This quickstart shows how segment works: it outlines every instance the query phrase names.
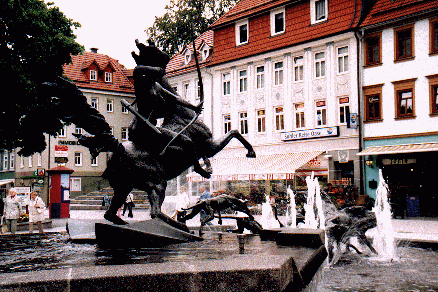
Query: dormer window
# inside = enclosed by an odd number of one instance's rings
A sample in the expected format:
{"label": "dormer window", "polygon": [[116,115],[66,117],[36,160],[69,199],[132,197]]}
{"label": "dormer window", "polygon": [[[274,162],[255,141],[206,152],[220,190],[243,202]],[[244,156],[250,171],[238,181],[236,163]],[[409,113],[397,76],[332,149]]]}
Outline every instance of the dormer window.
{"label": "dormer window", "polygon": [[110,72],[105,72],[105,82],[109,82],[108,83],[112,82],[112,73]]}
{"label": "dormer window", "polygon": [[187,49],[184,55],[184,61],[185,65],[188,65],[190,63],[192,55],[190,51],[190,50]]}
{"label": "dormer window", "polygon": [[210,47],[206,44],[204,44],[200,50],[201,58],[204,61],[209,57],[210,53]]}
{"label": "dormer window", "polygon": [[328,0],[311,0],[311,24],[315,24],[324,21],[326,21],[328,17]]}
{"label": "dormer window", "polygon": [[97,71],[95,70],[91,70],[89,71],[90,73],[90,80],[93,81],[97,81]]}
{"label": "dormer window", "polygon": [[244,44],[248,42],[249,36],[249,27],[248,20],[244,20],[244,21],[237,22],[236,25],[235,30],[236,28],[236,46]]}
{"label": "dormer window", "polygon": [[271,25],[271,34],[272,36],[283,33],[285,30],[285,8],[283,7],[278,9],[271,11],[270,19]]}

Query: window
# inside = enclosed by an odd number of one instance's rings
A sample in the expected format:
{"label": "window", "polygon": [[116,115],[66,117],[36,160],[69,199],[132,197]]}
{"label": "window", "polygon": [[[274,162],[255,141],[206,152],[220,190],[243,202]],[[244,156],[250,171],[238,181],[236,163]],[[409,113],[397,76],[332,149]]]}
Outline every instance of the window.
{"label": "window", "polygon": [[231,131],[231,116],[228,114],[227,114],[223,116],[224,133],[225,134],[226,134]]}
{"label": "window", "polygon": [[75,152],[74,155],[74,165],[77,166],[82,166],[82,153],[80,152]]}
{"label": "window", "polygon": [[276,62],[274,65],[274,85],[282,85],[283,83],[283,62]]}
{"label": "window", "polygon": [[114,127],[112,126],[110,126],[110,134],[114,136]]}
{"label": "window", "polygon": [[430,54],[438,54],[438,18],[435,18],[430,20]]}
{"label": "window", "polygon": [[91,98],[91,107],[97,110],[98,110],[98,98]]}
{"label": "window", "polygon": [[36,156],[37,154],[37,166],[40,167],[42,166],[42,157],[41,153],[37,153]]}
{"label": "window", "polygon": [[305,122],[304,107],[304,103],[297,103],[299,104],[295,104],[295,125],[297,129],[304,128],[305,126]]}
{"label": "window", "polygon": [[339,124],[347,124],[350,115],[349,98],[350,97],[344,97],[339,99]]}
{"label": "window", "polygon": [[381,33],[378,33],[370,35],[364,39],[365,45],[365,66],[377,65],[381,64]]}
{"label": "window", "polygon": [[191,51],[187,49],[185,54],[184,55],[184,61],[186,65],[190,63],[192,54],[191,55]]}
{"label": "window", "polygon": [[75,126],[75,134],[83,134],[83,129],[79,127]]}
{"label": "window", "polygon": [[284,130],[284,118],[283,107],[276,107],[275,110],[275,129],[276,131],[280,131]]}
{"label": "window", "polygon": [[247,71],[245,70],[241,70],[243,71],[239,71],[239,92],[246,92],[247,90]]}
{"label": "window", "polygon": [[265,110],[257,110],[257,132],[260,133],[265,133],[266,131],[266,124],[265,126],[266,121],[265,114]]}
{"label": "window", "polygon": [[91,160],[90,164],[92,164],[90,165],[94,167],[98,166],[98,158],[97,157],[93,158],[92,156]]}
{"label": "window", "polygon": [[197,81],[197,94],[196,98],[198,101],[201,97],[201,92],[202,94],[201,89],[201,83],[198,79]]}
{"label": "window", "polygon": [[364,103],[365,107],[365,119],[367,122],[378,121],[382,121],[382,116],[381,112],[382,106],[381,107],[382,101],[381,102],[382,92],[382,88],[383,84],[376,84],[378,85],[367,86],[363,88],[365,101]]}
{"label": "window", "polygon": [[264,88],[264,66],[258,66],[256,69],[256,88],[259,89]]}
{"label": "window", "polygon": [[126,127],[122,127],[121,130],[121,137],[122,141],[127,141],[128,139],[128,128]]}
{"label": "window", "polygon": [[112,73],[110,72],[105,72],[105,82],[109,82],[108,83],[112,82]]}
{"label": "window", "polygon": [[21,154],[20,157],[20,168],[24,168],[24,158]]}
{"label": "window", "polygon": [[201,56],[204,61],[208,58],[210,54],[210,50],[208,46],[206,45],[205,44],[201,51],[202,56]]}
{"label": "window", "polygon": [[325,52],[315,53],[315,76],[316,78],[320,78],[325,76]]}
{"label": "window", "polygon": [[239,114],[239,129],[241,134],[248,134],[248,117],[247,112],[242,112],[240,113]]}
{"label": "window", "polygon": [[304,76],[304,69],[303,64],[304,64],[303,60],[303,56],[293,57],[294,75],[294,81],[302,81]]}
{"label": "window", "polygon": [[9,152],[5,151],[3,153],[3,169],[4,171],[8,169],[9,161],[8,157],[8,153]]}
{"label": "window", "polygon": [[183,86],[183,96],[182,96],[185,100],[189,100],[190,98],[190,84],[188,83],[184,83]]}
{"label": "window", "polygon": [[14,153],[10,153],[9,162],[9,170],[14,170],[15,168],[15,155]]}
{"label": "window", "polygon": [[107,99],[107,112],[111,112],[111,114],[114,110],[114,100],[112,99]]}
{"label": "window", "polygon": [[397,81],[392,82],[394,85],[394,89],[395,111],[396,109],[395,117],[396,119],[411,118],[415,117],[415,82],[416,78],[412,79]]}
{"label": "window", "polygon": [[338,73],[344,73],[349,71],[348,52],[348,46],[345,46],[337,49],[338,59]]}
{"label": "window", "polygon": [[66,136],[66,126],[64,125],[58,132],[58,137],[63,138],[67,137]]}
{"label": "window", "polygon": [[231,78],[230,73],[226,73],[224,74],[223,75],[223,95],[230,95],[231,93]]}
{"label": "window", "polygon": [[96,70],[91,70],[89,71],[90,73],[90,80],[93,81],[97,81],[97,74]]}
{"label": "window", "polygon": [[249,23],[248,25],[248,20],[246,20],[236,23],[236,45],[240,45],[244,44],[248,42],[248,29]]}
{"label": "window", "polygon": [[129,112],[128,108],[122,104],[121,112],[124,114],[128,114]]}
{"label": "window", "polygon": [[316,104],[316,122],[317,126],[322,126],[327,125],[326,112],[326,102],[324,101],[317,101]]}
{"label": "window", "polygon": [[311,24],[314,24],[327,20],[328,16],[328,0],[311,0],[310,4],[311,8]]}
{"label": "window", "polygon": [[429,81],[430,101],[430,115],[438,115],[438,74],[434,74],[436,75],[425,76],[427,77]]}
{"label": "window", "polygon": [[79,191],[83,190],[81,188],[81,180],[80,176],[78,179],[77,177],[75,178],[71,177],[73,178],[70,178],[70,191],[75,192],[75,191]]}
{"label": "window", "polygon": [[394,30],[395,36],[395,59],[396,61],[400,61],[413,58],[414,56],[414,44],[413,39],[414,41],[413,25],[408,26],[400,28]]}
{"label": "window", "polygon": [[30,156],[28,158],[28,167],[31,168],[33,167],[33,158],[34,157]]}
{"label": "window", "polygon": [[272,11],[270,16],[271,20],[271,35],[273,36],[284,32],[285,30],[285,8],[283,7]]}

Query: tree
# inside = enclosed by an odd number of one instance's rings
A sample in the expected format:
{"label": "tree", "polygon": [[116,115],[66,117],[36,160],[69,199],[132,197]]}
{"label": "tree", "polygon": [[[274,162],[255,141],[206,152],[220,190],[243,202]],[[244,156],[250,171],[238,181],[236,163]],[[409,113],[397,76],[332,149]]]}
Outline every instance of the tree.
{"label": "tree", "polygon": [[75,55],[83,52],[83,47],[74,41],[76,37],[73,33],[73,28],[79,28],[80,24],[69,19],[56,7],[51,7],[53,3],[46,4],[39,0],[1,0],[0,5],[0,87],[2,91],[0,98],[0,149],[13,149],[18,147],[22,148],[21,154],[26,156],[44,150],[46,145],[43,133],[55,135],[62,126],[61,119],[62,113],[56,112],[56,101],[49,96],[42,94],[41,86],[43,82],[51,81],[57,76],[61,76],[63,72],[63,65],[71,61],[71,54]]}
{"label": "tree", "polygon": [[[152,41],[165,52],[171,56],[180,51],[186,44],[192,40],[193,36],[197,36],[207,31],[209,26],[227,11],[236,4],[240,0],[171,0],[169,5],[165,6],[166,12],[162,17],[156,17],[153,26],[146,29],[146,31]],[[194,31],[191,30],[193,25]]]}

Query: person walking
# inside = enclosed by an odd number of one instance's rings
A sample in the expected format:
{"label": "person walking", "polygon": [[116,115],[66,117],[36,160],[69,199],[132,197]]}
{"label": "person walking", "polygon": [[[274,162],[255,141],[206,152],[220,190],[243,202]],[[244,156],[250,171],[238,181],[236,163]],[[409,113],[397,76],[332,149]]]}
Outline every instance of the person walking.
{"label": "person walking", "polygon": [[29,233],[33,233],[33,225],[36,221],[38,227],[39,233],[42,234],[44,233],[42,223],[44,219],[44,213],[45,205],[43,201],[40,196],[38,196],[37,192],[33,191],[30,195],[30,200],[28,201],[29,219]]}
{"label": "person walking", "polygon": [[16,194],[16,188],[13,188],[9,189],[8,194],[4,200],[4,210],[3,215],[5,218],[6,224],[8,228],[9,231],[13,234],[15,234],[17,229],[17,223],[20,216],[22,212],[21,204],[20,203],[20,199]]}
{"label": "person walking", "polygon": [[124,216],[127,209],[128,209],[128,216],[129,218],[133,218],[133,214],[132,209],[134,206],[133,200],[134,200],[132,192],[131,194],[130,192],[124,204],[123,213],[122,215]]}

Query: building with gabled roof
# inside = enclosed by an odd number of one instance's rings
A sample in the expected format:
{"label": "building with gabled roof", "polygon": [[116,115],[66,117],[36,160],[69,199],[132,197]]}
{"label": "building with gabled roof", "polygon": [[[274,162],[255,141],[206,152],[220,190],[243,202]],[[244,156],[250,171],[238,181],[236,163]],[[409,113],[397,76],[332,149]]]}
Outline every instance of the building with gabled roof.
{"label": "building with gabled roof", "polygon": [[[85,52],[81,55],[73,56],[70,64],[64,65],[64,76],[70,79],[84,93],[88,103],[102,114],[109,125],[114,136],[121,141],[128,140],[128,127],[133,117],[126,108],[122,107],[120,100],[125,99],[131,103],[134,99],[134,87],[132,81],[133,70],[128,70],[116,60],[104,54],[97,53],[97,49],[92,49],[92,52]],[[16,186],[27,186],[34,190],[39,190],[45,199],[47,195],[48,187],[47,175],[41,179],[37,170],[47,170],[62,165],[75,171],[70,175],[70,193],[72,197],[101,189],[109,184],[100,177],[106,167],[107,159],[107,153],[101,153],[96,159],[92,159],[88,149],[78,144],[77,139],[71,134],[86,132],[72,124],[64,127],[56,137],[46,136],[47,147],[43,152],[27,157],[18,156],[15,152],[15,170]]]}
{"label": "building with gabled roof", "polygon": [[438,23],[438,1],[392,0],[377,0],[369,13],[360,26],[360,32],[363,43],[361,50],[361,66],[363,73],[361,77],[362,96],[362,115],[364,122],[363,132],[364,150],[359,154],[366,159],[365,174],[365,193],[374,198],[376,192],[380,168],[389,187],[394,216],[400,217],[427,216],[438,216],[436,208],[438,197],[435,190],[433,168],[438,158]]}

